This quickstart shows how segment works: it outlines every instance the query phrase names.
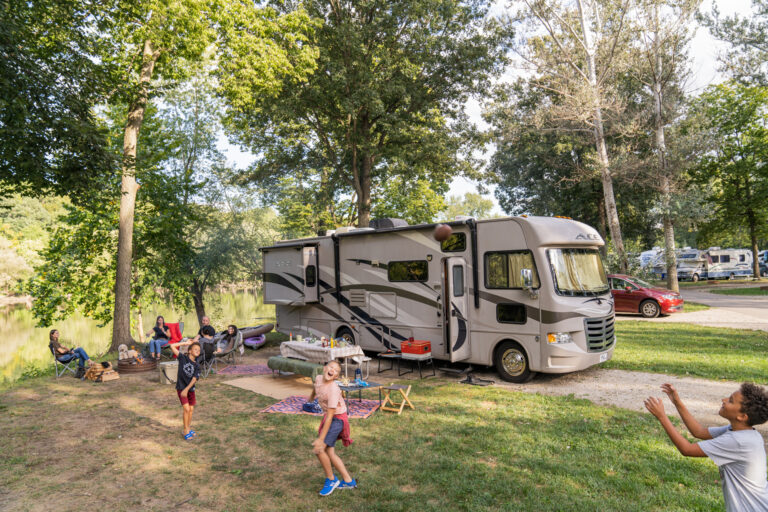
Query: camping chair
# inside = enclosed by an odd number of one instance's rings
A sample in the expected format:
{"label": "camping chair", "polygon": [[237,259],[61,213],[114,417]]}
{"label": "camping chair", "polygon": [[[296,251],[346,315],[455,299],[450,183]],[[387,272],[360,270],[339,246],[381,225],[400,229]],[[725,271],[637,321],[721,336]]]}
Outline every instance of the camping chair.
{"label": "camping chair", "polygon": [[198,362],[200,366],[201,372],[201,376],[206,379],[213,369],[216,359],[214,355],[209,358],[206,357],[205,346],[208,345],[213,345],[215,351],[216,342],[206,343],[201,340],[200,342],[201,346],[201,353]]}
{"label": "camping chair", "polygon": [[170,344],[180,342],[182,339],[182,335],[184,328],[184,322],[180,322],[176,323],[166,323],[169,329],[171,336],[170,341],[166,344],[161,347],[161,356],[165,356],[169,359],[175,359],[170,348]]}
{"label": "camping chair", "polygon": [[236,355],[238,351],[243,351],[244,349],[242,331],[238,331],[235,340],[225,347],[222,352],[214,354],[214,364],[218,371],[218,361],[226,359],[229,362],[234,366],[236,366]]}
{"label": "camping chair", "polygon": [[[61,376],[67,371],[70,371],[75,377],[77,374],[77,369],[73,365],[77,362],[77,358],[72,354],[62,354],[61,358],[66,358],[63,361],[57,358],[53,348],[49,344],[49,348],[54,359],[54,367],[57,380]],[[59,372],[59,367],[62,369]]]}

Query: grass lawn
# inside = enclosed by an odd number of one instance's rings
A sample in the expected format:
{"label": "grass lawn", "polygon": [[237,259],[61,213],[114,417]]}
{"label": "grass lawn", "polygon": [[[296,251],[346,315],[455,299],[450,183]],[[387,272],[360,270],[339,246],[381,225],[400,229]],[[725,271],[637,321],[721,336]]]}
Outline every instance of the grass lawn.
{"label": "grass lawn", "polygon": [[683,312],[689,312],[702,311],[710,309],[710,306],[703,304],[693,302],[685,301],[683,307]]}
{"label": "grass lawn", "polygon": [[142,375],[127,375],[118,381],[102,384],[47,378],[32,379],[0,394],[0,510],[123,510],[394,511],[710,511],[724,508],[716,467],[706,459],[687,459],[679,455],[651,415],[597,406],[585,400],[524,394],[496,388],[484,388],[426,381],[416,384],[411,396],[417,408],[400,416],[378,413],[365,420],[352,420],[353,446],[338,449],[361,487],[322,498],[316,495],[324,478],[310,448],[319,421],[316,417],[258,413],[276,400],[222,384],[223,377],[212,377],[199,384],[194,424],[200,438],[188,444],[181,439],[180,407],[174,390]]}
{"label": "grass lawn", "polygon": [[738,295],[761,296],[768,296],[768,289],[762,289],[758,287],[750,287],[746,288],[734,288],[716,289],[710,290],[711,293],[727,295]]}
{"label": "grass lawn", "polygon": [[725,379],[737,381],[748,380],[768,385],[768,332],[708,327],[688,324],[656,323],[637,321],[617,322],[617,343],[613,359],[603,364],[604,367],[640,371],[695,376],[713,379]]}

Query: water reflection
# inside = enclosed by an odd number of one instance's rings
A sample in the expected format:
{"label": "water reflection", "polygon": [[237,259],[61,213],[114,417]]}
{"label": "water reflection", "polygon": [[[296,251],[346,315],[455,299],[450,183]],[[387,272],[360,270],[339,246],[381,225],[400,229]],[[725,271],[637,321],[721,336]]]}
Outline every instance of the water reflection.
{"label": "water reflection", "polygon": [[[14,381],[31,368],[52,367],[52,357],[48,348],[48,328],[37,328],[31,312],[22,304],[0,309],[0,382]],[[263,304],[260,297],[248,292],[239,292],[228,294],[210,294],[207,299],[206,309],[216,330],[222,330],[231,322],[239,327],[274,322],[274,306]],[[90,356],[95,357],[107,351],[111,335],[111,324],[99,328],[97,322],[77,314],[52,326],[60,331],[62,344],[69,347],[82,346]],[[144,332],[150,330],[157,315],[163,315],[168,322],[184,321],[185,325],[184,334],[194,335],[199,327],[195,311],[185,313],[159,303],[145,309],[143,316]],[[132,319],[133,332],[137,333],[136,323],[137,319],[135,312]]]}

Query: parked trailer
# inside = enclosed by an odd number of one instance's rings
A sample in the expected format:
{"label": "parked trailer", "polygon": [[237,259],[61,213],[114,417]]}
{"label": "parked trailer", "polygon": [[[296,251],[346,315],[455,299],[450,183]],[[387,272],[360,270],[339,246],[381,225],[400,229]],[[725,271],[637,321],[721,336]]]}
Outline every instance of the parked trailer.
{"label": "parked trailer", "polygon": [[695,282],[704,279],[734,279],[740,277],[749,277],[753,276],[752,261],[752,251],[744,249],[721,249],[717,246],[704,251],[698,251],[698,256],[680,260],[678,266],[678,280],[691,280]]}
{"label": "parked trailer", "polygon": [[598,250],[605,243],[593,228],[570,219],[539,217],[514,217],[479,221],[468,219],[449,223],[454,233],[442,243],[433,239],[434,224],[355,229],[312,238],[284,241],[262,249],[264,266],[264,303],[276,304],[277,330],[284,333],[342,337],[369,351],[399,349],[401,341],[411,338],[431,341],[433,358],[495,366],[503,380],[526,382],[535,372],[564,373],[576,371],[611,359],[615,343],[613,301]]}

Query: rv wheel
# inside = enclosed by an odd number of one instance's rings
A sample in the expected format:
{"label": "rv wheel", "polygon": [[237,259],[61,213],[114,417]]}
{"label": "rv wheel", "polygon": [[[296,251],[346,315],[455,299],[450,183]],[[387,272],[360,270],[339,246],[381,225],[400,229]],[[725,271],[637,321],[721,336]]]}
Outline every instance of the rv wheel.
{"label": "rv wheel", "polygon": [[733,273],[732,272],[729,276],[729,280],[734,280],[735,278],[735,274]]}
{"label": "rv wheel", "polygon": [[643,317],[650,318],[654,318],[660,315],[660,307],[655,301],[651,300],[647,300],[642,302],[640,306],[640,312]]}
{"label": "rv wheel", "polygon": [[693,274],[692,279],[693,282],[698,282],[699,280],[699,275],[697,274]]}
{"label": "rv wheel", "polygon": [[518,383],[523,383],[527,382],[533,378],[535,373],[530,370],[529,361],[526,353],[519,344],[509,341],[502,343],[496,350],[494,363],[498,373],[503,380]]}
{"label": "rv wheel", "polygon": [[356,344],[355,338],[352,330],[346,327],[341,327],[337,332],[335,338],[342,338],[346,342],[352,345]]}

